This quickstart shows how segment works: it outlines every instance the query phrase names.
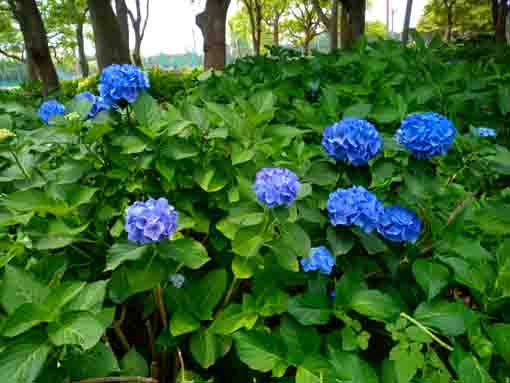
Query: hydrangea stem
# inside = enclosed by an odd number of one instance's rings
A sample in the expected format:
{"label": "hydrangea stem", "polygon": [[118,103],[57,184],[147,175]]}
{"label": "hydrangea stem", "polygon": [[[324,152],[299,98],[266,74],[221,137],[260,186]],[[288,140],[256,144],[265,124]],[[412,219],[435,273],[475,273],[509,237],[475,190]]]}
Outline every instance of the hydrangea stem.
{"label": "hydrangea stem", "polygon": [[449,351],[453,351],[453,347],[444,342],[438,337],[434,334],[425,326],[415,319],[407,314],[402,312],[400,315],[403,318],[414,324],[429,336],[441,346]]}
{"label": "hydrangea stem", "polygon": [[166,311],[164,304],[163,294],[161,286],[159,286],[154,289],[155,301],[157,306],[160,314],[162,325],[165,330],[168,326],[168,319]]}

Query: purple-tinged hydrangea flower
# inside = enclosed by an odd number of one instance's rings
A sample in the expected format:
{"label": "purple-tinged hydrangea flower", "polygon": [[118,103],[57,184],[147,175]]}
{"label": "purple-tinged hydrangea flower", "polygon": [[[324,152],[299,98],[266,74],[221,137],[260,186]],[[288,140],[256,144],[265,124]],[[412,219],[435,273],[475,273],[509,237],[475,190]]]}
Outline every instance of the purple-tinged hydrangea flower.
{"label": "purple-tinged hydrangea flower", "polygon": [[65,109],[64,105],[55,100],[48,100],[43,103],[40,107],[38,111],[39,116],[47,125],[51,125],[50,119],[56,116],[65,114]]}
{"label": "purple-tinged hydrangea flower", "polygon": [[179,273],[178,273],[171,275],[169,279],[172,284],[177,288],[181,288],[184,285],[185,279],[184,275],[183,275]]}
{"label": "purple-tinged hydrangea flower", "polygon": [[290,207],[296,197],[301,185],[296,174],[289,170],[284,168],[262,168],[257,174],[253,189],[259,201],[271,208],[285,205]]}
{"label": "purple-tinged hydrangea flower", "polygon": [[366,233],[370,233],[377,227],[380,216],[383,211],[383,206],[374,194],[368,191],[364,188],[360,186],[354,186],[348,189],[338,189],[329,195],[326,207],[329,214],[330,221],[334,226],[341,225],[355,225],[363,229]]}
{"label": "purple-tinged hydrangea flower", "polygon": [[481,127],[482,128],[475,128],[474,131],[475,135],[479,136],[480,137],[496,137],[497,134],[495,130],[494,129]]}
{"label": "purple-tinged hydrangea flower", "polygon": [[386,207],[379,220],[377,231],[385,238],[390,241],[397,242],[416,242],[420,236],[422,223],[418,216],[413,212],[405,208],[396,205],[394,206]]}
{"label": "purple-tinged hydrangea flower", "polygon": [[413,114],[404,119],[396,133],[396,137],[397,141],[411,151],[416,158],[421,159],[429,159],[435,156],[446,154],[452,144],[457,131],[451,121],[439,114],[431,112]]}
{"label": "purple-tinged hydrangea flower", "polygon": [[315,271],[319,271],[320,273],[328,275],[331,274],[332,270],[336,263],[336,259],[325,246],[321,246],[317,247],[311,248],[310,254],[307,258],[302,258],[300,262],[304,272]]}
{"label": "purple-tinged hydrangea flower", "polygon": [[97,96],[90,92],[86,91],[79,94],[75,96],[75,100],[85,99],[89,101],[92,105],[88,117],[93,119],[98,113],[102,111],[109,110],[110,106],[104,102],[103,97]]}
{"label": "purple-tinged hydrangea flower", "polygon": [[137,201],[126,210],[126,214],[125,229],[128,234],[128,240],[143,244],[151,243],[160,241],[173,235],[177,228],[178,213],[173,206],[169,205],[167,199],[161,198],[156,200],[151,198],[145,202]]}
{"label": "purple-tinged hydrangea flower", "polygon": [[322,146],[329,156],[333,159],[339,161],[349,161],[352,165],[357,166],[367,165],[368,161],[379,154],[383,146],[381,138],[375,126],[365,120],[354,118],[345,118],[339,122],[325,128],[322,141]]}
{"label": "purple-tinged hydrangea flower", "polygon": [[100,95],[106,104],[112,106],[123,100],[132,103],[136,100],[141,92],[149,88],[149,79],[147,73],[146,73],[136,66],[129,64],[113,64],[104,69],[101,75],[99,86]]}

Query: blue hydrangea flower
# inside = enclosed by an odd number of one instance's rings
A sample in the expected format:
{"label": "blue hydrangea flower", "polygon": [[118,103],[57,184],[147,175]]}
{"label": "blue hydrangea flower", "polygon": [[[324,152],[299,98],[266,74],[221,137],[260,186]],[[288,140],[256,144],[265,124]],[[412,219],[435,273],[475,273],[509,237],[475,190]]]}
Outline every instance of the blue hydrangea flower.
{"label": "blue hydrangea flower", "polygon": [[65,115],[65,109],[64,105],[55,100],[48,100],[43,103],[40,107],[38,111],[39,116],[47,125],[51,125],[49,119],[59,115]]}
{"label": "blue hydrangea flower", "polygon": [[145,202],[137,201],[126,210],[126,214],[125,229],[128,234],[128,240],[143,244],[151,243],[160,241],[173,235],[177,228],[178,213],[173,206],[169,205],[165,198],[160,198],[156,200],[151,198]]}
{"label": "blue hydrangea flower", "polygon": [[336,300],[336,291],[331,291],[329,294],[330,299],[335,300]]}
{"label": "blue hydrangea flower", "polygon": [[147,73],[146,73],[136,66],[128,64],[113,64],[104,69],[101,75],[99,87],[100,95],[107,105],[113,105],[122,100],[132,103],[136,100],[141,92],[149,88],[149,79]]}
{"label": "blue hydrangea flower", "polygon": [[333,159],[339,161],[348,161],[355,166],[361,166],[367,164],[368,161],[378,155],[383,146],[381,138],[375,126],[365,120],[354,118],[345,118],[339,122],[326,128],[323,133],[322,146],[329,156]]}
{"label": "blue hydrangea flower", "polygon": [[475,135],[479,136],[480,137],[496,137],[497,134],[495,130],[494,129],[481,127],[482,128],[475,128],[474,131]]}
{"label": "blue hydrangea flower", "polygon": [[185,281],[185,276],[179,273],[177,273],[169,277],[170,282],[177,288],[181,288],[183,285]]}
{"label": "blue hydrangea flower", "polygon": [[377,226],[381,215],[383,211],[383,207],[374,194],[368,191],[364,187],[358,186],[354,186],[348,189],[338,189],[329,195],[326,207],[329,214],[330,221],[334,226],[341,225],[356,225],[368,233],[371,233]]}
{"label": "blue hydrangea flower", "polygon": [[302,258],[300,262],[304,272],[315,271],[319,271],[320,273],[328,275],[331,274],[332,270],[336,263],[336,259],[325,246],[321,246],[317,247],[311,248],[310,255],[306,258]]}
{"label": "blue hydrangea flower", "polygon": [[301,185],[296,174],[289,170],[284,168],[262,168],[257,174],[253,189],[259,201],[271,208],[285,205],[290,207],[296,197]]}
{"label": "blue hydrangea flower", "polygon": [[94,118],[98,113],[102,111],[109,110],[110,106],[104,102],[104,100],[102,97],[94,95],[93,93],[87,91],[79,94],[75,96],[75,100],[85,99],[92,103],[92,106],[88,116],[90,118]]}
{"label": "blue hydrangea flower", "polygon": [[432,112],[413,114],[404,119],[396,133],[396,137],[397,141],[411,151],[416,158],[421,159],[428,159],[440,155],[446,154],[452,144],[457,131],[450,120],[443,116]]}
{"label": "blue hydrangea flower", "polygon": [[384,238],[394,242],[416,242],[420,236],[422,223],[415,213],[405,208],[395,205],[396,206],[386,207],[380,218],[377,230]]}

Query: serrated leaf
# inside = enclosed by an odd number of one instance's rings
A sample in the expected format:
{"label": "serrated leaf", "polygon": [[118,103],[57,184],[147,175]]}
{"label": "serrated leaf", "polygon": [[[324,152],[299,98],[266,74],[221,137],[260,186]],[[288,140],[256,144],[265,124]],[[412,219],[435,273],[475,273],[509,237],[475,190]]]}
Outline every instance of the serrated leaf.
{"label": "serrated leaf", "polygon": [[48,327],[48,332],[49,338],[53,344],[57,346],[70,345],[79,345],[83,350],[87,350],[95,346],[98,342],[106,329],[103,326],[94,316],[87,312],[70,312],[64,314],[58,322],[51,323]]}
{"label": "serrated leaf", "polygon": [[240,331],[233,335],[236,351],[241,361],[246,364],[252,369],[263,372],[271,371],[280,361],[284,360],[284,350],[283,345],[279,342],[277,338],[265,333],[257,331]]}
{"label": "serrated leaf", "polygon": [[118,267],[125,262],[130,261],[134,261],[140,259],[148,250],[148,246],[141,246],[131,242],[117,242],[109,249],[107,258],[105,271],[113,271]]}
{"label": "serrated leaf", "polygon": [[413,273],[417,282],[427,295],[428,300],[433,299],[442,289],[448,285],[450,278],[450,273],[448,268],[432,260],[418,259],[413,265]]}
{"label": "serrated leaf", "polygon": [[231,344],[231,340],[230,338],[214,334],[207,330],[200,330],[192,335],[190,342],[190,349],[194,359],[204,368],[208,368],[214,364],[218,359],[222,357],[230,350]]}
{"label": "serrated leaf", "polygon": [[350,303],[349,307],[360,314],[378,320],[393,320],[398,317],[401,311],[400,305],[389,295],[377,290],[361,290],[354,294]]}

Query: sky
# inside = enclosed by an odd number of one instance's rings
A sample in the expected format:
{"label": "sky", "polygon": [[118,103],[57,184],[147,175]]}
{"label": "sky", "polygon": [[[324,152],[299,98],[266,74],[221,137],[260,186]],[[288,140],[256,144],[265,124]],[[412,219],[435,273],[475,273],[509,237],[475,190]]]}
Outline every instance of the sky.
{"label": "sky", "polygon": [[[155,55],[161,52],[172,54],[188,52],[193,50],[202,51],[202,36],[200,30],[195,25],[195,15],[201,11],[206,1],[195,1],[193,5],[191,0],[150,0],[150,15],[145,37],[142,47],[142,53],[145,57]],[[402,28],[406,4],[406,0],[390,0],[390,8],[394,9],[394,32],[400,32]],[[373,5],[367,14],[367,20],[375,20],[386,21],[386,0],[373,0]],[[426,0],[414,0],[411,25],[414,26],[422,13]],[[234,13],[238,7],[239,0],[233,0],[229,10],[229,14]],[[127,0],[128,6],[133,9],[134,0]]]}

